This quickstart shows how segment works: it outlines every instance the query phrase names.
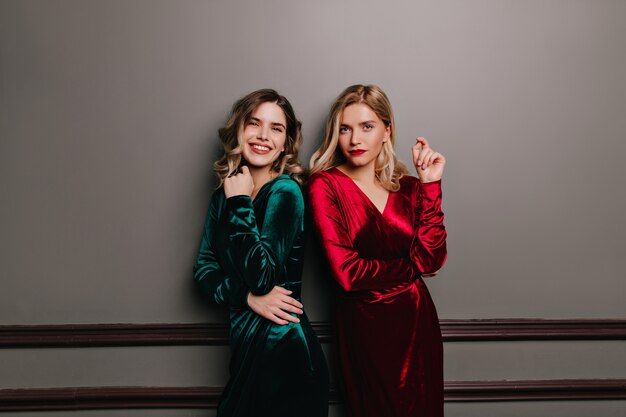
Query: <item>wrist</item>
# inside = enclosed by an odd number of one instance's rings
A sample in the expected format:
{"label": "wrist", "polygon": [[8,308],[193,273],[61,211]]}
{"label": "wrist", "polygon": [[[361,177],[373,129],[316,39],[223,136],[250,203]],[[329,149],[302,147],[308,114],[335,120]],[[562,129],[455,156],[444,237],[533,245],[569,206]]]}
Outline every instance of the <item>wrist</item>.
{"label": "wrist", "polygon": [[417,176],[420,182],[424,184],[436,182],[441,181],[442,177],[441,175],[437,176],[438,175],[429,175],[428,173],[424,172],[420,172],[420,170],[417,170]]}
{"label": "wrist", "polygon": [[240,195],[234,195],[230,197],[226,197],[226,210],[236,210],[240,208],[247,207],[252,208],[252,201],[250,196]]}
{"label": "wrist", "polygon": [[242,192],[231,191],[227,193],[225,191],[225,196],[227,199],[229,198],[241,196],[247,197],[251,197],[251,194],[249,194]]}

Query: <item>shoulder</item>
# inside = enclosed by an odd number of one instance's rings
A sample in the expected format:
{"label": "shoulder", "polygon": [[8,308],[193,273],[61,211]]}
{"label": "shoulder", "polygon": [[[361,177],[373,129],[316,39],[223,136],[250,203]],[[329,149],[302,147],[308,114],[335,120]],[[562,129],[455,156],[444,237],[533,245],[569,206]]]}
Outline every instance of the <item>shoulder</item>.
{"label": "shoulder", "polygon": [[283,174],[272,181],[269,185],[269,190],[273,193],[277,192],[280,193],[299,194],[301,195],[302,193],[300,185],[292,178],[288,174]]}
{"label": "shoulder", "polygon": [[320,171],[312,174],[307,181],[306,185],[309,191],[317,189],[334,188],[333,184],[337,183],[337,177],[334,169],[330,169],[332,170]]}
{"label": "shoulder", "polygon": [[292,178],[288,175],[284,174],[273,180],[271,184],[269,184],[269,191],[271,198],[287,199],[294,202],[299,205],[303,203],[303,194],[300,185]]}
{"label": "shoulder", "polygon": [[226,208],[226,200],[224,192],[223,187],[220,187],[212,193],[209,204],[208,216],[210,220],[217,221],[225,210]]}
{"label": "shoulder", "polygon": [[213,193],[210,200],[210,206],[213,207],[218,207],[222,205],[225,201],[226,200],[224,191],[223,187],[218,187]]}

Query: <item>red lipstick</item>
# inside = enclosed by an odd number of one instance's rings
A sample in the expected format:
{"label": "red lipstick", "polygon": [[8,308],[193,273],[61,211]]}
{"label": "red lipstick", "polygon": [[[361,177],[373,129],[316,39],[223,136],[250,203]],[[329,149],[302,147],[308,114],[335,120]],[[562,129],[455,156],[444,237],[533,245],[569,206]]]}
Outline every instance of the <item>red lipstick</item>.
{"label": "red lipstick", "polygon": [[349,151],[350,154],[354,156],[357,156],[362,154],[366,152],[365,150],[356,149],[356,150]]}
{"label": "red lipstick", "polygon": [[[267,145],[263,145],[257,144],[251,143],[253,144],[249,144],[250,148],[252,151],[252,152],[260,155],[264,155],[270,152],[272,150]],[[264,147],[269,149],[259,149],[255,147],[255,145]]]}

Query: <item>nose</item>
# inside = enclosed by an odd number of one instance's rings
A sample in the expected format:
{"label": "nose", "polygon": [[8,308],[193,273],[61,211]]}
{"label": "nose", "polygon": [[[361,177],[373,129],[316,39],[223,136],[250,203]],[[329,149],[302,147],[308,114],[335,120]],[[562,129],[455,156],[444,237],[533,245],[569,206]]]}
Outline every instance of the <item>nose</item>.
{"label": "nose", "polygon": [[269,127],[265,126],[258,129],[257,134],[257,138],[263,140],[268,140],[269,131]]}
{"label": "nose", "polygon": [[357,145],[361,143],[360,136],[357,132],[353,130],[351,133],[350,140],[350,144],[353,145]]}

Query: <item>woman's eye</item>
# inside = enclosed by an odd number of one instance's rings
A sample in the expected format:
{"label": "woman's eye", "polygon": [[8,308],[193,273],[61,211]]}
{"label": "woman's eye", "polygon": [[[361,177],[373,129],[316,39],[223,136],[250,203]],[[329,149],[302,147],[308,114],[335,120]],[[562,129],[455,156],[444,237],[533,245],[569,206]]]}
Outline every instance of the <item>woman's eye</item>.
{"label": "woman's eye", "polygon": [[274,127],[273,130],[279,133],[282,133],[283,132],[282,128],[276,127]]}
{"label": "woman's eye", "polygon": [[349,131],[349,128],[344,126],[342,126],[341,128],[340,126],[339,132],[341,133],[345,133]]}
{"label": "woman's eye", "polygon": [[373,127],[374,126],[370,124],[366,124],[364,127],[365,130],[371,130]]}
{"label": "woman's eye", "polygon": [[254,121],[251,121],[247,124],[254,126],[258,126],[258,123]]}

